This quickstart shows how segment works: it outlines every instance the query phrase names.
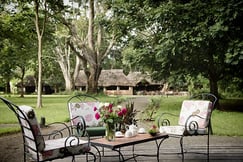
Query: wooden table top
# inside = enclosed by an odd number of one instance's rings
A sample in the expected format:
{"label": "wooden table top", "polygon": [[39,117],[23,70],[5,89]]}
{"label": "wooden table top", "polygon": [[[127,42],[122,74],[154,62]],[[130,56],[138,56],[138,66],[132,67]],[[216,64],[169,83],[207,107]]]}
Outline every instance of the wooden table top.
{"label": "wooden table top", "polygon": [[107,139],[103,138],[94,139],[90,141],[93,144],[97,146],[105,147],[107,148],[114,149],[122,147],[129,146],[141,143],[152,141],[160,139],[168,138],[168,135],[164,133],[158,133],[157,135],[153,136],[150,135],[150,134],[144,133],[146,134],[139,134],[133,137],[116,137],[114,141],[108,141]]}

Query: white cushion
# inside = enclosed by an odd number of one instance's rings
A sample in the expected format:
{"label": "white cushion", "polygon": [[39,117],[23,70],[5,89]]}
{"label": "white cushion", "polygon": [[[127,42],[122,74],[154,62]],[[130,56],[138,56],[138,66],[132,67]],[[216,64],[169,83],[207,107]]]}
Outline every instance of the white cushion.
{"label": "white cushion", "polygon": [[185,128],[184,126],[160,126],[160,130],[159,128],[160,133],[174,134],[177,135],[183,135]]}

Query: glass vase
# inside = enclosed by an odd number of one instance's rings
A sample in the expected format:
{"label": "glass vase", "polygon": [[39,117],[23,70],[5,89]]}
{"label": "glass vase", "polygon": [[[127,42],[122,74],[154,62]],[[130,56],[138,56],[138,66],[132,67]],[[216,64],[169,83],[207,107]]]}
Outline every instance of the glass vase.
{"label": "glass vase", "polygon": [[106,123],[106,133],[105,138],[109,141],[114,141],[115,139],[116,125],[112,123]]}

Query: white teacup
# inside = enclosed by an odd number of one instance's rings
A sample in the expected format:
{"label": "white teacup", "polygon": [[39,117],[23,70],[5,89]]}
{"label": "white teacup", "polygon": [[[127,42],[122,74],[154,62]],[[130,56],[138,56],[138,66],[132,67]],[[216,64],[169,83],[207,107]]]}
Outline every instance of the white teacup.
{"label": "white teacup", "polygon": [[132,137],[133,135],[132,131],[129,130],[125,132],[125,137]]}
{"label": "white teacup", "polygon": [[138,134],[139,133],[145,133],[145,131],[146,133],[145,128],[139,128]]}

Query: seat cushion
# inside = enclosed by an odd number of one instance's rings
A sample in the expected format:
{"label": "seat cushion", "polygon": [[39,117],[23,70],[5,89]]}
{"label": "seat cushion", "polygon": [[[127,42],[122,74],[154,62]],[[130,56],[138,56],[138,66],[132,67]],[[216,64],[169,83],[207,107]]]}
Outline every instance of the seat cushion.
{"label": "seat cushion", "polygon": [[[57,158],[61,158],[72,155],[84,154],[90,151],[90,146],[87,141],[81,140],[79,138],[79,140],[75,137],[71,137],[69,138],[63,138],[50,140],[46,140],[45,143],[45,149],[41,152],[39,153],[39,157],[40,161],[47,160],[55,159]],[[35,159],[37,159],[36,155],[34,158]],[[33,154],[31,155],[35,155],[37,154]],[[65,146],[66,143],[66,148]]]}
{"label": "seat cushion", "polygon": [[164,133],[176,135],[183,135],[185,130],[185,127],[183,126],[160,126],[160,130],[159,128],[160,133]]}
{"label": "seat cushion", "polygon": [[[160,130],[159,128],[160,133],[165,133],[175,135],[180,135],[178,136],[185,135],[191,135],[195,133],[195,131],[189,131],[188,129],[186,133],[185,131],[185,127],[183,126],[160,126]],[[207,133],[207,129],[203,128],[205,129],[199,129],[197,130],[197,134],[202,135],[203,135]]]}
{"label": "seat cushion", "polygon": [[106,128],[104,127],[86,127],[86,130],[90,137],[95,136],[104,136],[105,134],[105,132]]}

